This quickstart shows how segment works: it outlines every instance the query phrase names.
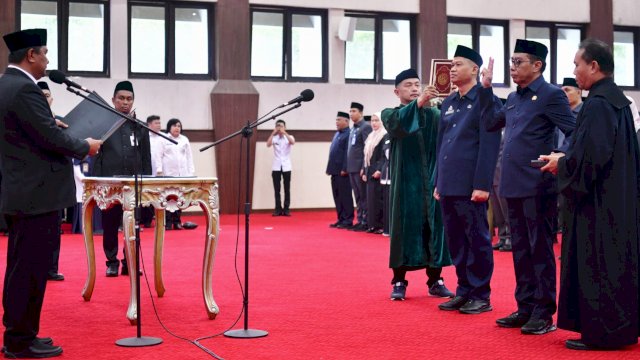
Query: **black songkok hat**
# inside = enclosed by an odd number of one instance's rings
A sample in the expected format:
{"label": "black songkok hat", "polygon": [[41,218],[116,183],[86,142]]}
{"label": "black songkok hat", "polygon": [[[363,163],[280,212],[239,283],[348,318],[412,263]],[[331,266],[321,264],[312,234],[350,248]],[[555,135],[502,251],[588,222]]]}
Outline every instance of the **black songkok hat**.
{"label": "black songkok hat", "polygon": [[41,81],[39,82],[37,82],[37,84],[40,88],[42,90],[50,90],[50,89],[47,82]]}
{"label": "black songkok hat", "polygon": [[338,110],[337,117],[342,117],[348,119],[350,118],[349,114],[345,112],[339,111]]}
{"label": "black songkok hat", "polygon": [[516,44],[514,49],[514,53],[525,53],[537,56],[544,62],[546,62],[546,58],[548,53],[548,48],[543,44],[534,41],[521,39],[517,39]]}
{"label": "black songkok hat", "polygon": [[22,49],[35,47],[46,46],[47,40],[47,33],[46,29],[29,29],[15,32],[4,35],[3,38],[10,52],[14,52]]}
{"label": "black songkok hat", "polygon": [[395,82],[395,86],[396,86],[403,81],[407,79],[416,78],[420,79],[415,69],[408,69],[399,73],[396,77]]}
{"label": "black songkok hat", "polygon": [[359,103],[355,102],[352,102],[350,108],[355,108],[359,109],[360,112],[364,111],[363,110],[363,105]]}
{"label": "black songkok hat", "polygon": [[133,93],[134,93],[132,83],[128,81],[120,81],[116,86],[114,92],[114,96],[118,91],[123,90],[129,91]]}
{"label": "black songkok hat", "polygon": [[563,79],[562,87],[567,86],[576,87],[574,88],[579,88],[579,87],[575,79],[567,77]]}
{"label": "black songkok hat", "polygon": [[366,115],[363,117],[364,121],[369,122],[371,121],[371,115]]}
{"label": "black songkok hat", "polygon": [[483,62],[481,55],[472,49],[462,45],[458,45],[455,52],[454,57],[461,57],[466,58],[474,62],[478,67],[482,66]]}

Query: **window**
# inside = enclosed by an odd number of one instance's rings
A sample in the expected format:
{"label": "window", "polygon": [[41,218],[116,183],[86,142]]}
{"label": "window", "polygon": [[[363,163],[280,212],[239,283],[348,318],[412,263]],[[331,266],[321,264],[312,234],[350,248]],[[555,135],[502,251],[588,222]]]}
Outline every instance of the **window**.
{"label": "window", "polygon": [[573,77],[574,61],[575,54],[583,37],[583,30],[581,25],[551,24],[526,22],[526,39],[536,41],[546,45],[549,49],[549,53],[546,60],[547,66],[543,75],[550,83],[561,84],[564,77]]}
{"label": "window", "polygon": [[147,2],[129,2],[129,77],[211,79],[213,75],[213,64],[212,28],[213,11],[210,4],[191,2]]}
{"label": "window", "polygon": [[447,47],[448,58],[452,59],[458,44],[472,48],[480,53],[486,65],[490,57],[494,59],[494,70],[493,83],[497,85],[508,85],[508,67],[506,66],[508,53],[507,39],[508,23],[504,21],[450,18],[448,22]]}
{"label": "window", "polygon": [[56,69],[76,75],[90,76],[95,75],[108,75],[109,42],[108,38],[109,10],[109,0],[62,0],[58,1],[46,0],[23,0],[19,2],[20,14],[20,29],[37,28],[47,28],[47,44],[49,61],[48,69]]}
{"label": "window", "polygon": [[326,81],[327,75],[327,41],[326,37],[327,29],[326,11],[256,7],[251,9],[251,75],[254,80],[322,81]]}
{"label": "window", "polygon": [[352,39],[345,42],[345,80],[355,82],[391,83],[399,72],[408,68],[415,67],[415,23],[412,16],[380,14],[351,14],[347,13],[346,16],[356,22]]}
{"label": "window", "polygon": [[613,51],[615,68],[614,69],[614,78],[617,85],[627,87],[638,87],[638,66],[637,62],[638,56],[638,46],[640,29],[636,28],[622,27],[614,27],[614,36]]}

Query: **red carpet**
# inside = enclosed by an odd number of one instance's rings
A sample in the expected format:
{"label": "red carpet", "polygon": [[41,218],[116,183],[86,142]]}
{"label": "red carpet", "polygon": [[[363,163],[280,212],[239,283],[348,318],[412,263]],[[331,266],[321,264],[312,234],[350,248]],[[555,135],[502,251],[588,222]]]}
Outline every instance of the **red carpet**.
{"label": "red carpet", "polygon": [[[511,254],[495,252],[492,303],[495,310],[478,316],[439,311],[436,305],[444,300],[426,296],[426,277],[423,272],[410,272],[406,302],[389,301],[391,271],[387,268],[388,237],[327,228],[334,219],[334,212],[294,212],[292,217],[273,217],[268,214],[253,214],[251,218],[251,267],[249,327],[269,331],[268,337],[257,339],[232,339],[221,336],[200,342],[225,359],[574,359],[639,359],[639,346],[616,352],[575,352],[564,348],[563,341],[577,335],[561,330],[542,336],[524,336],[516,329],[502,329],[495,326],[495,319],[515,311],[514,282]],[[64,234],[62,241],[60,269],[67,279],[62,282],[49,282],[43,311],[40,336],[51,336],[64,350],[63,359],[206,359],[211,357],[194,345],[170,336],[156,320],[146,285],[142,286],[142,335],[163,338],[163,344],[146,348],[121,348],[114,344],[115,340],[136,335],[136,330],[125,317],[128,300],[129,277],[106,278],[100,236],[96,237],[97,280],[92,300],[86,303],[80,295],[86,276],[86,257],[82,236]],[[214,298],[222,311],[215,320],[207,320],[200,286],[203,249],[204,219],[198,216],[186,217],[200,224],[197,230],[167,231],[164,255],[164,278],[167,291],[162,299],[153,294],[159,316],[167,328],[180,336],[191,339],[217,334],[233,324],[242,307],[242,298],[234,271],[236,217],[224,214],[214,268]],[[152,231],[148,228],[141,237],[149,280],[152,284]],[[455,289],[455,271],[450,267],[443,272],[449,289]],[[6,237],[0,237],[0,258],[3,278],[6,253]],[[243,280],[244,235],[241,231],[238,266]],[[242,319],[234,328],[242,328]]]}

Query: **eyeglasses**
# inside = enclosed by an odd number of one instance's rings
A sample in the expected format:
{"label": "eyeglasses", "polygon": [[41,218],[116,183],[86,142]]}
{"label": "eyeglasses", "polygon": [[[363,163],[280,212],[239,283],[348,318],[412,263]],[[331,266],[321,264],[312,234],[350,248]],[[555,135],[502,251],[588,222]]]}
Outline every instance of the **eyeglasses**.
{"label": "eyeglasses", "polygon": [[518,68],[523,62],[527,62],[531,63],[531,61],[526,59],[515,58],[511,58],[510,60],[512,65],[516,68]]}

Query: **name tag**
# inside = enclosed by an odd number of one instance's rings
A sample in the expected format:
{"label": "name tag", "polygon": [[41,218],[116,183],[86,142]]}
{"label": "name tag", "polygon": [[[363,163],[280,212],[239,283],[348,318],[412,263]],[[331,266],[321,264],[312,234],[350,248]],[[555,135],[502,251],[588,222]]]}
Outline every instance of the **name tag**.
{"label": "name tag", "polygon": [[130,138],[130,142],[132,147],[135,147],[136,145],[135,141],[136,141],[134,134],[131,134]]}
{"label": "name tag", "polygon": [[514,108],[515,106],[516,105],[511,105],[507,107],[507,110],[510,110]]}

